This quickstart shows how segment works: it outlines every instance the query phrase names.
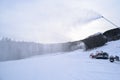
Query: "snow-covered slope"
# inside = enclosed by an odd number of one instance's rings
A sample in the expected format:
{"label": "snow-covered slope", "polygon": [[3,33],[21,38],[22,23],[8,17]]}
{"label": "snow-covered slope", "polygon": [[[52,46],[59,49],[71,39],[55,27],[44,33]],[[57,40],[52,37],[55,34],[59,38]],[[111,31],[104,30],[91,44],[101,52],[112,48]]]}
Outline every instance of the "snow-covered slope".
{"label": "snow-covered slope", "polygon": [[120,80],[120,62],[118,62],[110,63],[109,60],[98,60],[89,58],[89,54],[91,53],[95,53],[97,51],[102,51],[100,50],[107,52],[111,55],[116,55],[120,56],[120,40],[116,41],[115,41],[107,43],[105,46],[89,51],[85,52],[87,51],[77,50],[72,52],[66,53],[60,53],[56,54],[32,57],[28,59],[25,59],[13,61],[0,62],[0,80]]}

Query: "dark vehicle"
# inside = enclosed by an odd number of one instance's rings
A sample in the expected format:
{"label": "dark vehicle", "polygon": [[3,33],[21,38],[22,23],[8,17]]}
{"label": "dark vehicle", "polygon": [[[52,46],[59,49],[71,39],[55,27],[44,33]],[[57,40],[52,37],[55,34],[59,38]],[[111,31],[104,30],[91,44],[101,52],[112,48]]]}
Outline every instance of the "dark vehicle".
{"label": "dark vehicle", "polygon": [[99,53],[94,57],[97,59],[108,59],[109,57],[109,55],[105,52],[101,53]]}
{"label": "dark vehicle", "polygon": [[110,62],[119,61],[120,61],[119,58],[119,56],[115,56],[115,57],[111,55],[109,59]]}
{"label": "dark vehicle", "polygon": [[118,61],[120,61],[119,56],[115,56],[115,60]]}
{"label": "dark vehicle", "polygon": [[110,56],[109,60],[110,62],[114,62],[114,57],[112,56]]}
{"label": "dark vehicle", "polygon": [[100,59],[108,59],[109,57],[108,53],[104,52],[98,52],[100,53],[96,53],[96,55],[91,54],[90,56],[91,58]]}

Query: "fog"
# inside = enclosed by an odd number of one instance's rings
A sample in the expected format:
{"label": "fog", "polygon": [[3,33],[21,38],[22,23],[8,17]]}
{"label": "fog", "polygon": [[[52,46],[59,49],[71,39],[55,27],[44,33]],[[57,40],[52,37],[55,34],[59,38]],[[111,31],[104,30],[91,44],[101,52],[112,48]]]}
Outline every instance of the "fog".
{"label": "fog", "polygon": [[[80,34],[82,34],[83,33],[77,34],[75,34],[79,37],[75,37],[73,36],[74,32],[71,31],[76,30],[77,33],[78,32],[82,32],[83,25],[90,23],[90,22],[95,20],[101,18],[101,15],[97,12],[91,9],[84,8],[82,5],[82,0],[81,2],[70,0],[63,0],[59,1],[53,0],[39,0],[31,1],[25,0],[19,1],[13,0],[11,1],[7,0],[3,0],[2,2],[1,0],[1,5],[0,12],[1,10],[0,17],[0,27],[1,25],[0,33],[0,37],[9,37],[16,40],[35,42],[44,43],[59,43],[73,41],[80,39],[80,37],[85,36]],[[79,2],[79,7],[78,5]],[[78,30],[79,27],[79,31]]]}
{"label": "fog", "polygon": [[31,42],[17,41],[12,40],[8,38],[2,38],[0,41],[0,61],[3,61],[16,60],[27,58],[34,56],[40,55],[53,54],[65,52],[67,52],[82,48],[80,44],[81,44],[81,41],[72,42],[62,43],[47,44],[43,44]]}

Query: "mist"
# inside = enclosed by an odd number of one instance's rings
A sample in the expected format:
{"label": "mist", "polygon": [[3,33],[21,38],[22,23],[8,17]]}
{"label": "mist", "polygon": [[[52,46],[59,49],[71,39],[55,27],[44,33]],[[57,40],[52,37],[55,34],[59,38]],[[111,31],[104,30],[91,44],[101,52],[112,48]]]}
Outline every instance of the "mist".
{"label": "mist", "polygon": [[[53,0],[38,0],[30,1],[26,0],[18,1],[14,0],[8,1],[10,0],[3,0],[5,1],[0,1],[1,6],[0,9],[1,13],[0,14],[0,38],[4,37],[8,37],[9,38],[4,38],[0,40],[0,61],[16,60],[31,57],[37,55],[54,54],[52,53],[66,52],[75,50],[81,48],[81,36],[88,37],[86,35],[84,36],[83,32],[84,25],[89,24],[93,22],[102,17],[99,13],[91,9],[87,9],[82,6],[82,3],[76,5],[77,1],[69,0],[63,0],[59,1]],[[81,6],[76,6],[79,5]]]}
{"label": "mist", "polygon": [[[53,0],[40,0],[30,1],[28,2],[27,0],[23,1],[16,1],[14,0],[10,1],[6,0],[1,2],[2,6],[0,9],[1,9],[0,18],[0,27],[1,25],[0,36],[3,37],[9,37],[16,40],[20,41],[29,41],[43,43],[59,43],[73,41],[80,39],[81,39],[80,36],[74,38],[72,34],[74,34],[72,30],[76,31],[75,30],[79,32],[81,32],[81,31],[85,24],[89,24],[90,22],[95,20],[101,18],[101,15],[91,9],[87,9],[82,6],[82,2],[78,5],[80,5],[79,7],[76,5],[77,1],[69,0],[63,0],[59,1]],[[84,34],[81,33],[76,35],[80,35],[84,36]],[[78,27],[79,27],[79,31],[78,31]],[[87,37],[86,35],[85,37]]]}
{"label": "mist", "polygon": [[43,44],[32,42],[16,41],[12,40],[8,38],[2,38],[0,41],[0,61],[5,61],[18,60],[28,58],[35,56],[42,55],[40,56],[50,54],[55,54],[65,52],[63,53],[73,51],[81,48],[82,50],[81,44],[80,46],[81,42],[82,41],[73,42],[61,43],[47,44]]}

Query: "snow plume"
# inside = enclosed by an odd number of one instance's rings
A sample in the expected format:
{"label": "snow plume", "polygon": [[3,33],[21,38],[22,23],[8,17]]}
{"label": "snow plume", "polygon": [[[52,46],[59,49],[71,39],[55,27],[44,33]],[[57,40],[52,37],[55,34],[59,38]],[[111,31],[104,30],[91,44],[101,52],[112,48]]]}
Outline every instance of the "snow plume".
{"label": "snow plume", "polygon": [[76,23],[75,21],[73,26],[78,25],[83,25],[89,23],[98,19],[103,18],[101,17],[103,16],[98,13],[94,11],[90,10],[81,10],[81,11],[78,16],[77,18],[76,16]]}
{"label": "snow plume", "polygon": [[2,6],[0,9],[1,13],[0,14],[1,15],[3,16],[0,16],[0,24],[1,28],[0,33],[1,34],[0,36],[10,37],[15,39],[16,40],[32,41],[36,42],[45,43],[53,43],[57,42],[58,43],[72,41],[71,37],[72,38],[75,38],[68,33],[77,26],[81,27],[81,24],[85,24],[94,20],[101,17],[102,16],[92,10],[84,9],[84,7],[82,5],[82,0],[81,2],[72,0],[62,0],[58,1],[54,0],[38,0],[30,1],[26,0],[18,1],[12,0],[12,2],[7,2],[6,0],[1,2]]}
{"label": "snow plume", "polygon": [[51,54],[55,53],[53,54],[60,52],[67,52],[75,50],[80,48],[80,47],[79,44],[78,46],[79,42],[70,42],[66,43],[52,44],[42,44],[31,42],[25,42],[21,41],[23,42],[18,41],[14,41],[8,38],[2,38],[0,41],[0,61],[16,60],[27,58],[33,56],[47,54]]}

